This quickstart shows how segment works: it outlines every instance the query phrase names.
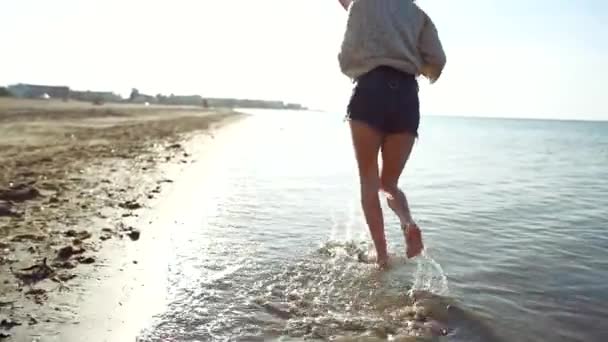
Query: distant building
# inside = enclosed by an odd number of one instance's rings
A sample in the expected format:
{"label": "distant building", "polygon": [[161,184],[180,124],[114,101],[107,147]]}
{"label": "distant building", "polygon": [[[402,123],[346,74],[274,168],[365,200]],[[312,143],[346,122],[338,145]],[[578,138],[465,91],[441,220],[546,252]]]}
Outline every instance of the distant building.
{"label": "distant building", "polygon": [[21,84],[12,85],[8,87],[9,92],[15,97],[26,98],[44,98],[61,99],[67,101],[70,95],[70,88],[66,86],[53,86],[41,85],[23,84],[19,83]]}
{"label": "distant building", "polygon": [[298,104],[292,103],[285,103],[281,101],[256,100],[250,99],[217,98],[207,98],[208,105],[212,107],[246,108],[274,109],[294,109],[301,110],[306,108]]}
{"label": "distant building", "polygon": [[98,103],[115,103],[123,101],[123,98],[119,95],[112,92],[92,91],[71,91],[70,98],[79,101]]}
{"label": "distant building", "polygon": [[159,94],[157,97],[159,103],[163,104],[172,105],[195,106],[201,106],[205,107],[205,100],[202,96],[198,95],[175,95],[171,94],[170,96],[164,96]]}
{"label": "distant building", "polygon": [[0,86],[0,97],[8,97],[13,96],[9,90],[5,87]]}
{"label": "distant building", "polygon": [[140,104],[155,104],[158,102],[157,97],[144,94],[139,94],[130,99],[130,102]]}
{"label": "distant building", "polygon": [[306,108],[300,104],[294,103],[289,103],[285,104],[285,106],[286,109],[297,110],[305,110]]}

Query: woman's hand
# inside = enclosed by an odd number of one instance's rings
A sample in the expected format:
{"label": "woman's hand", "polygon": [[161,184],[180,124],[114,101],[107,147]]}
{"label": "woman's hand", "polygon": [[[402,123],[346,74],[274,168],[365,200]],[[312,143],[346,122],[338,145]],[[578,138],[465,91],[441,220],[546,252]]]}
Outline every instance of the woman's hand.
{"label": "woman's hand", "polygon": [[354,0],[338,0],[342,6],[343,6],[345,10],[348,10],[348,8],[352,2]]}
{"label": "woman's hand", "polygon": [[433,83],[439,79],[446,64],[446,55],[439,37],[437,29],[435,25],[425,12],[425,22],[421,34],[420,34],[418,47],[424,63],[421,73],[429,79]]}

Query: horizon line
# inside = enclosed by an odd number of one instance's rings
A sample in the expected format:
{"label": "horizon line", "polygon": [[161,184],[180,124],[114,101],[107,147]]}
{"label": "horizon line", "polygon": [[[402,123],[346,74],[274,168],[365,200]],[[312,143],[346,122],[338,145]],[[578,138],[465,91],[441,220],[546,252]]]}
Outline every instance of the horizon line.
{"label": "horizon line", "polygon": [[[579,122],[593,122],[604,123],[608,122],[608,118],[580,117],[575,118],[571,117],[556,116],[550,117],[528,116],[507,116],[503,114],[494,115],[490,114],[464,114],[460,113],[456,114],[426,113],[421,113],[421,116],[425,116],[449,118],[485,119],[508,120],[518,120],[541,121],[556,121]],[[310,108],[306,111],[314,112],[335,113],[340,113],[340,111]]]}

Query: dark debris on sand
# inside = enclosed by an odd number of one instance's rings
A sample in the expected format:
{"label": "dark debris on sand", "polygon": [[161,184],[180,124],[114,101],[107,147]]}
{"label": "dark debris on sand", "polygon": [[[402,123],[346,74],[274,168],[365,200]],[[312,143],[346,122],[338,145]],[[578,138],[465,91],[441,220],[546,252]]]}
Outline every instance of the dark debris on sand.
{"label": "dark debris on sand", "polygon": [[91,264],[95,263],[96,259],[90,256],[86,257],[84,256],[80,256],[76,259],[82,264]]}
{"label": "dark debris on sand", "polygon": [[139,230],[132,228],[127,234],[132,241],[136,241],[139,240],[141,234]]}
{"label": "dark debris on sand", "polygon": [[79,231],[79,232],[73,229],[71,229],[63,233],[67,237],[77,238],[79,240],[85,240],[91,238],[92,234],[89,232],[85,230]]}
{"label": "dark debris on sand", "polygon": [[4,329],[9,330],[16,326],[18,326],[22,325],[21,323],[11,319],[2,319],[0,322],[0,327]]}
{"label": "dark debris on sand", "polygon": [[77,266],[71,261],[67,260],[62,260],[64,261],[56,261],[51,265],[56,268],[67,269],[73,269]]}
{"label": "dark debris on sand", "polygon": [[58,275],[54,268],[53,268],[47,264],[47,258],[44,258],[42,262],[26,268],[23,268],[17,271],[10,268],[12,273],[20,282],[19,286],[28,286],[29,290],[25,293],[26,297],[31,297],[37,304],[41,304],[48,298],[46,290],[38,288],[38,289],[31,287],[44,280],[49,279],[60,284],[60,290],[68,287],[63,285],[63,282],[73,279],[75,275],[64,273]]}
{"label": "dark debris on sand", "polygon": [[0,189],[0,200],[6,201],[21,202],[34,199],[41,195],[39,191],[35,188],[28,184],[17,184],[19,185],[14,185],[6,189]]}
{"label": "dark debris on sand", "polygon": [[25,293],[26,297],[28,297],[32,299],[36,304],[42,305],[48,298],[47,291],[43,289],[30,289]]}
{"label": "dark debris on sand", "polygon": [[26,285],[31,286],[41,281],[51,277],[55,275],[55,270],[47,264],[47,258],[44,258],[42,262],[26,268],[21,269],[16,271],[11,267],[10,269],[13,274],[21,283],[21,285]]}
{"label": "dark debris on sand", "polygon": [[57,251],[57,258],[59,259],[66,260],[70,258],[72,256],[77,254],[81,254],[85,252],[85,249],[81,247],[77,247],[69,245],[61,248]]}
{"label": "dark debris on sand", "polygon": [[4,216],[13,217],[17,217],[21,216],[21,214],[13,210],[13,206],[11,202],[2,200],[0,200],[0,217]]}
{"label": "dark debris on sand", "polygon": [[142,207],[142,205],[136,201],[134,200],[129,200],[131,201],[126,201],[122,203],[119,204],[119,208],[120,207],[124,209],[133,210],[141,209]]}
{"label": "dark debris on sand", "polygon": [[47,236],[38,234],[20,234],[12,237],[11,240],[13,242],[22,242],[29,241],[40,242],[44,242],[47,238]]}
{"label": "dark debris on sand", "polygon": [[[141,233],[139,230],[133,227],[129,226],[125,226],[123,223],[119,224],[119,230],[126,233],[126,234],[132,241],[136,241],[140,239]],[[119,235],[120,238],[123,235]]]}

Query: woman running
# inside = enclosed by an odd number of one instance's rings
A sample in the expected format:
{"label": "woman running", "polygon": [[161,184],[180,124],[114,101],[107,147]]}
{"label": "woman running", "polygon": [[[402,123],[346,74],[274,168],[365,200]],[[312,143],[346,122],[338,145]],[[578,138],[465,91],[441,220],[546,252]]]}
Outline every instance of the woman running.
{"label": "woman running", "polygon": [[[365,218],[375,246],[378,266],[385,267],[389,261],[384,230],[384,221],[378,191],[384,192],[389,206],[398,216],[407,246],[406,257],[412,258],[420,254],[424,248],[420,229],[412,217],[406,196],[398,185],[400,176],[409,157],[418,134],[420,118],[417,76],[426,76],[432,84],[439,78],[446,63],[446,57],[435,26],[427,14],[411,0],[339,0],[348,12],[347,24],[338,59],[341,71],[354,81],[355,85],[347,109],[350,128],[359,172],[361,201]],[[379,152],[382,157],[381,169],[378,164]]]}

